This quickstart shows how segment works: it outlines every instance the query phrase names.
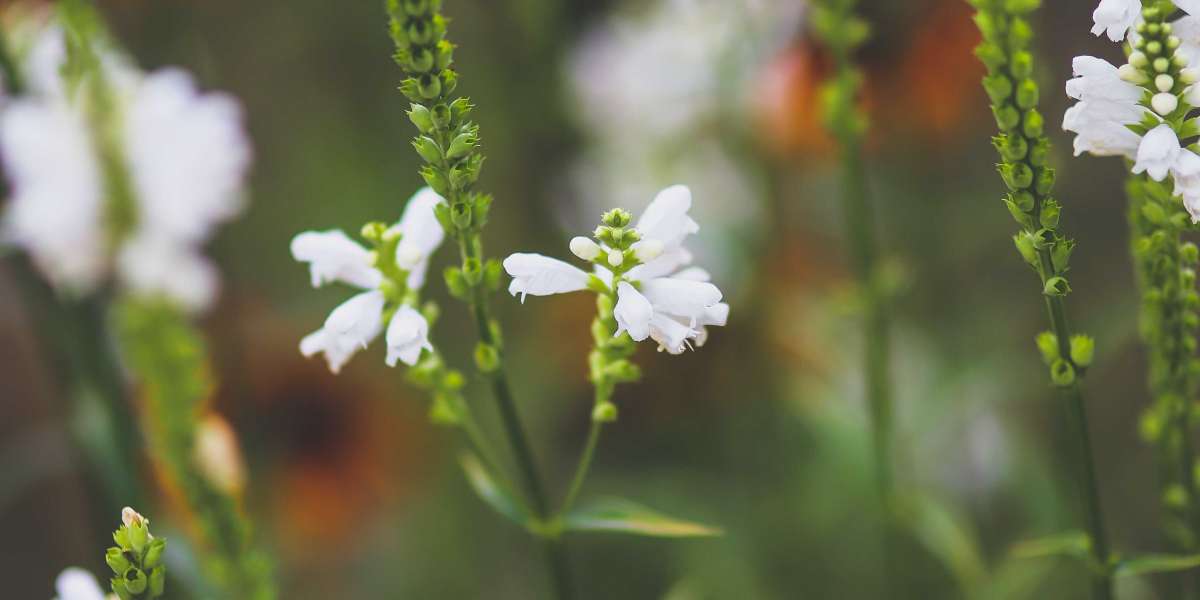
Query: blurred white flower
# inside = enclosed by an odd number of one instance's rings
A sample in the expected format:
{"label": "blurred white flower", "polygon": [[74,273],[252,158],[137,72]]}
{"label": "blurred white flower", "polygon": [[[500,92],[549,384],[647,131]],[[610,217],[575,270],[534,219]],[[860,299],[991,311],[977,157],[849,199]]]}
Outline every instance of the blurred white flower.
{"label": "blurred white flower", "polygon": [[799,0],[659,0],[630,4],[586,33],[572,54],[566,74],[579,120],[590,139],[589,149],[572,168],[570,185],[578,201],[562,207],[567,226],[580,226],[580,215],[592,215],[611,205],[627,205],[652,193],[669,181],[687,181],[706,197],[723,200],[706,203],[702,218],[717,225],[700,250],[717,272],[735,276],[737,240],[761,223],[761,185],[721,146],[731,131],[749,126],[755,81],[762,66],[796,37],[807,3]]}
{"label": "blurred white flower", "polygon": [[1184,157],[1192,153],[1182,148],[1177,135],[1170,125],[1162,124],[1147,133],[1142,139],[1137,152],[1136,161],[1132,169],[1133,174],[1147,173],[1154,181],[1162,181],[1178,167],[1185,166]]}
{"label": "blurred white flower", "polygon": [[[411,366],[417,363],[423,350],[434,350],[428,339],[429,324],[425,318],[412,304],[423,285],[429,259],[444,239],[444,232],[435,215],[435,207],[445,200],[426,186],[410,197],[399,221],[383,233],[382,247],[393,249],[383,257],[352,240],[340,230],[302,232],[293,238],[290,251],[297,261],[309,263],[312,286],[317,287],[333,282],[340,282],[366,291],[347,300],[332,312],[321,329],[305,337],[300,344],[301,353],[308,357],[323,353],[332,372],[337,373],[357,351],[366,347],[383,332],[385,313],[392,310],[386,333],[387,354],[385,360],[389,367],[401,361]],[[379,266],[379,260],[390,261],[386,269]],[[400,275],[386,276],[385,272]]]}
{"label": "blurred white flower", "polygon": [[[110,118],[121,121],[116,150],[124,172],[105,175],[98,155],[98,128],[109,125],[88,122],[88,106],[93,100],[85,92],[66,96],[60,70],[66,57],[62,29],[51,23],[36,35],[22,63],[28,82],[28,93],[6,104],[0,117],[0,147],[13,196],[0,228],[4,240],[25,249],[54,285],[75,293],[88,293],[112,274],[127,289],[137,295],[166,297],[187,310],[200,311],[210,306],[216,296],[217,272],[200,253],[200,246],[208,240],[215,226],[237,215],[242,208],[242,187],[252,156],[237,103],[227,95],[199,93],[189,75],[175,68],[144,76],[110,48],[98,48],[103,73],[116,105]],[[111,198],[105,176],[128,179],[132,198]],[[128,208],[129,230],[115,230],[111,216]],[[114,208],[116,202],[132,204]]]}
{"label": "blurred white flower", "polygon": [[68,567],[56,579],[55,585],[57,596],[56,600],[104,600],[108,598],[101,588],[96,578],[86,570],[76,567]]}
{"label": "blurred white flower", "polygon": [[[708,273],[699,268],[677,269],[691,262],[692,257],[683,245],[685,238],[700,229],[690,215],[691,193],[687,187],[676,185],[659,193],[636,222],[634,229],[642,236],[632,249],[640,261],[638,245],[655,248],[644,261],[614,280],[613,272],[597,264],[595,268],[596,276],[617,299],[612,313],[618,325],[615,335],[626,333],[635,341],[654,339],[661,349],[677,355],[693,344],[702,346],[707,338],[707,326],[724,326],[728,316],[729,306],[721,301],[722,295],[719,289],[710,283]],[[509,287],[510,293],[524,300],[526,295],[543,296],[585,290],[594,276],[568,263],[538,254],[518,253],[505,258],[504,268],[513,279]],[[622,252],[599,245],[585,238],[574,238],[570,244],[573,253],[590,262]],[[609,260],[606,264],[617,267],[623,262]]]}
{"label": "blurred white flower", "polygon": [[230,423],[218,414],[211,413],[201,418],[195,434],[194,460],[210,483],[225,493],[239,497],[245,487],[246,471],[236,434]]}

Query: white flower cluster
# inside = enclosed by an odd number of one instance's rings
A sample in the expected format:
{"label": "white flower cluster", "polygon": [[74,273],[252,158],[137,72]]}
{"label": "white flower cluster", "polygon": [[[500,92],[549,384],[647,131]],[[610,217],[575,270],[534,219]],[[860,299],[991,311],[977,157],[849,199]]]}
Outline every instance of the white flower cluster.
{"label": "white flower cluster", "polygon": [[380,250],[372,251],[355,242],[340,230],[303,232],[292,239],[291,252],[296,260],[309,263],[312,285],[318,287],[330,282],[339,282],[364,290],[335,308],[326,320],[323,327],[301,340],[300,350],[307,357],[323,352],[332,372],[337,373],[358,350],[365,348],[382,333],[386,319],[387,364],[394,367],[398,360],[410,366],[416,364],[423,350],[433,350],[428,338],[429,323],[416,308],[416,294],[423,285],[430,257],[443,241],[444,232],[435,215],[435,206],[445,200],[427,186],[417,192],[408,202],[399,222],[382,233]]}
{"label": "white flower cluster", "polygon": [[[111,274],[128,290],[139,295],[163,296],[192,311],[207,308],[216,296],[216,270],[200,252],[216,225],[237,215],[243,207],[242,187],[251,161],[251,148],[243,129],[241,108],[233,98],[220,93],[200,93],[190,75],[176,68],[144,75],[111,49],[100,52],[101,69],[113,96],[112,118],[119,149],[116,165],[106,163],[98,148],[99,124],[88,122],[92,99],[87,93],[68,93],[60,72],[67,57],[63,31],[57,24],[49,24],[38,33],[21,63],[28,86],[25,94],[7,100],[0,115],[0,151],[13,196],[0,226],[2,239],[27,251],[35,263],[56,286],[79,294],[93,290]],[[123,169],[131,197],[129,231],[117,233],[113,226],[112,174],[105,169]]]}
{"label": "white flower cluster", "polygon": [[[509,287],[510,294],[543,296],[583,290],[599,282],[610,293],[615,292],[617,300],[613,313],[618,325],[616,335],[626,333],[637,342],[650,338],[658,342],[660,349],[677,355],[693,345],[702,346],[707,338],[707,326],[725,326],[730,306],[722,301],[722,294],[702,268],[686,266],[692,261],[692,255],[683,245],[685,237],[699,231],[699,225],[688,215],[692,202],[691,191],[685,186],[674,186],[660,191],[635,224],[640,240],[632,245],[632,257],[640,263],[616,277],[609,269],[597,264],[593,275],[565,262],[538,254],[517,253],[504,260],[504,268],[513,279]],[[614,268],[622,267],[627,259],[623,252],[604,246],[584,237],[575,237],[569,245],[573,254],[586,261],[606,264]]]}
{"label": "white flower cluster", "polygon": [[[1147,30],[1139,0],[1102,0],[1093,15],[1095,35],[1106,33],[1114,41],[1128,39],[1135,49],[1120,68],[1102,59],[1089,56],[1077,56],[1073,62],[1074,77],[1066,83],[1067,95],[1077,101],[1064,115],[1063,129],[1077,134],[1074,143],[1075,155],[1088,153],[1099,156],[1123,156],[1134,161],[1133,174],[1145,173],[1156,181],[1163,181],[1169,174],[1174,180],[1174,189],[1195,221],[1200,221],[1200,155],[1181,145],[1176,127],[1179,117],[1200,104],[1200,70],[1187,66],[1200,56],[1200,15],[1200,0],[1176,0],[1175,4],[1190,15],[1171,23],[1149,25],[1164,41],[1145,42],[1141,33]],[[1135,130],[1146,132],[1140,136]]]}

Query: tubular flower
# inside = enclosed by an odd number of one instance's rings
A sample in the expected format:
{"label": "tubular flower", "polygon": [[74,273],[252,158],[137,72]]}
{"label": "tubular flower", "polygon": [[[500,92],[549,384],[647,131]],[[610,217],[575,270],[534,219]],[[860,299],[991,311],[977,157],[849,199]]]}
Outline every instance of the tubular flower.
{"label": "tubular flower", "polygon": [[1110,40],[1120,43],[1126,36],[1128,31],[1139,19],[1142,8],[1140,0],[1101,0],[1098,6],[1093,13],[1094,25],[1091,32],[1098,36],[1106,33]]}
{"label": "tubular flower", "polygon": [[508,290],[515,296],[542,296],[591,289],[616,299],[611,313],[616,323],[615,337],[625,333],[635,341],[654,339],[661,349],[677,355],[689,347],[703,345],[707,338],[706,326],[725,326],[729,309],[719,289],[709,281],[708,274],[699,268],[680,269],[691,262],[692,256],[682,244],[688,235],[698,232],[699,227],[689,215],[692,195],[686,186],[674,186],[661,191],[646,209],[634,227],[628,227],[633,218],[620,208],[606,213],[603,224],[594,233],[599,244],[581,236],[573,239],[569,247],[576,256],[595,265],[592,274],[560,260],[536,254],[513,253],[502,264],[513,279]]}
{"label": "tubular flower", "polygon": [[429,324],[427,319],[416,307],[430,257],[443,240],[444,232],[435,215],[435,207],[444,200],[429,188],[422,188],[410,199],[399,221],[390,228],[379,222],[363,227],[363,235],[375,248],[370,250],[352,240],[340,230],[302,232],[291,241],[291,253],[297,261],[309,263],[312,286],[319,287],[336,281],[363,290],[334,309],[320,329],[303,338],[300,344],[301,354],[310,357],[322,352],[332,372],[337,373],[355,353],[371,344],[386,328],[387,364],[394,367],[398,361],[411,366],[417,364],[423,350],[434,350],[428,339]]}
{"label": "tubular flower", "polygon": [[0,226],[3,240],[25,250],[54,285],[76,293],[87,293],[111,277],[133,294],[165,297],[187,310],[200,311],[211,305],[216,295],[217,273],[200,251],[217,225],[234,217],[243,209],[242,190],[252,154],[243,128],[241,108],[229,95],[200,92],[189,74],[171,67],[147,75],[138,71],[112,49],[95,47],[98,67],[78,81],[78,93],[66,95],[63,68],[67,55],[63,31],[53,24],[40,33],[22,62],[30,83],[28,92],[5,104],[0,117],[0,151],[6,159],[4,168],[14,193]]}

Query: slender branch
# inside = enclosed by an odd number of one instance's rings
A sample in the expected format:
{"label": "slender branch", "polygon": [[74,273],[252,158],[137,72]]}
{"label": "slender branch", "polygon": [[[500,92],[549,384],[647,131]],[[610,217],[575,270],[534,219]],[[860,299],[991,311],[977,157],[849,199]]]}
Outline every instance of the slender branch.
{"label": "slender branch", "polygon": [[558,514],[564,518],[575,502],[590,469],[603,426],[603,422],[592,418],[585,445],[567,493]]}

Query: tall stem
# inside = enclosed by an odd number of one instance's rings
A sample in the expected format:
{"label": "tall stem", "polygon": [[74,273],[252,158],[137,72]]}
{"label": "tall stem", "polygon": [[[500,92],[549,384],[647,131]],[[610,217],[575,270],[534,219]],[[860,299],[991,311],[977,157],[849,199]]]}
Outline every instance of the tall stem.
{"label": "tall stem", "polygon": [[[549,515],[547,497],[511,392],[503,361],[488,375],[506,437],[513,452],[529,503],[536,517],[544,521]],[[542,538],[541,540],[557,598],[565,600],[573,598],[573,592],[569,565],[562,542],[558,539]],[[481,286],[474,286],[470,300],[470,310],[476,325],[479,341],[492,347],[498,347],[492,330],[490,315],[485,289]],[[465,265],[470,261],[482,262],[480,248],[466,239],[466,235],[459,237],[460,254]]]}

